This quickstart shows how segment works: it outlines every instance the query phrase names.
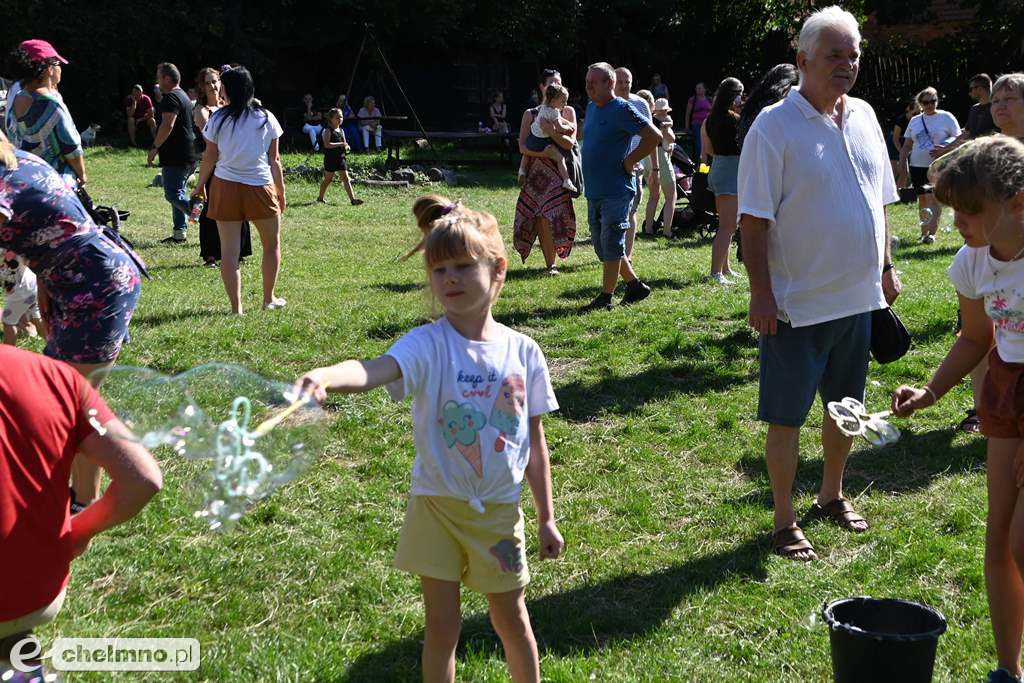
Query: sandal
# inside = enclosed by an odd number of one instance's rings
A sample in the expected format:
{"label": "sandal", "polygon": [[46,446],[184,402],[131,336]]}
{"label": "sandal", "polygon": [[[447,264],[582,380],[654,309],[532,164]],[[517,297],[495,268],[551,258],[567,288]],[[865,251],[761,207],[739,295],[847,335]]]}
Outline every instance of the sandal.
{"label": "sandal", "polygon": [[[818,559],[814,549],[798,525],[795,523],[787,527],[774,531],[771,536],[773,553],[789,559],[807,561]],[[797,553],[809,551],[812,556],[806,559],[798,558]]]}
{"label": "sandal", "polygon": [[980,422],[975,409],[971,409],[967,411],[967,415],[958,426],[957,429],[962,432],[969,433],[980,433]]}
{"label": "sandal", "polygon": [[[810,512],[811,516],[830,519],[841,527],[854,533],[861,533],[867,530],[866,520],[854,510],[852,503],[844,498],[838,498],[823,506],[816,502],[811,506]],[[864,522],[865,526],[861,528],[853,525],[859,522]]]}

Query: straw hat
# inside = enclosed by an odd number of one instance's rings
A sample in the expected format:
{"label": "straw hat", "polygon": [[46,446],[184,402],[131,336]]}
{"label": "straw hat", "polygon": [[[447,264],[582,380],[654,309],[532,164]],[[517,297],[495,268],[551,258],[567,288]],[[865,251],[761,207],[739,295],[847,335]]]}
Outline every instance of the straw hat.
{"label": "straw hat", "polygon": [[666,98],[659,98],[655,100],[654,107],[654,112],[663,112],[667,113],[673,111],[669,104],[669,100]]}

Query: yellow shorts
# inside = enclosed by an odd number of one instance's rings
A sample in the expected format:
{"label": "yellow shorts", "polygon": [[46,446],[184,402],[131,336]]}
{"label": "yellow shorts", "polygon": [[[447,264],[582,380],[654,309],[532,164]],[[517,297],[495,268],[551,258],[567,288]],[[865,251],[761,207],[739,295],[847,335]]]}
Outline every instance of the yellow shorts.
{"label": "yellow shorts", "polygon": [[485,513],[481,514],[471,508],[468,502],[448,497],[414,495],[410,498],[394,562],[396,568],[425,577],[461,583],[472,590],[484,593],[501,593],[516,590],[527,585],[530,579],[525,552],[524,520],[519,504],[485,502]]}

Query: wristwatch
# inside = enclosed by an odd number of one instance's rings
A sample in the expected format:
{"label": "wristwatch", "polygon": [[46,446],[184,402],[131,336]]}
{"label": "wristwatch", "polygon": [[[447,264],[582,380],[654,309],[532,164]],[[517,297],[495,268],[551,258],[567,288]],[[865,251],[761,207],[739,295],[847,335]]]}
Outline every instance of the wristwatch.
{"label": "wristwatch", "polygon": [[890,263],[884,265],[883,268],[882,272],[883,274],[894,268],[894,263],[890,262]]}

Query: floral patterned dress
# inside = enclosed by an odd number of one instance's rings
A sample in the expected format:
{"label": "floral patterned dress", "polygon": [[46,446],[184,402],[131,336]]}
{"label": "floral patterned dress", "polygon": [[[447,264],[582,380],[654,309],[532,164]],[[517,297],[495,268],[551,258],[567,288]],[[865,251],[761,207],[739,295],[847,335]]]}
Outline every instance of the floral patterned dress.
{"label": "floral patterned dress", "polygon": [[128,325],[141,292],[142,261],[115,233],[101,229],[95,225],[75,195],[52,168],[38,156],[18,150],[16,170],[0,165],[0,246],[23,257],[47,290],[50,302],[48,320],[51,330],[44,354],[68,362],[85,364],[104,363],[116,359],[128,334]]}

